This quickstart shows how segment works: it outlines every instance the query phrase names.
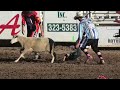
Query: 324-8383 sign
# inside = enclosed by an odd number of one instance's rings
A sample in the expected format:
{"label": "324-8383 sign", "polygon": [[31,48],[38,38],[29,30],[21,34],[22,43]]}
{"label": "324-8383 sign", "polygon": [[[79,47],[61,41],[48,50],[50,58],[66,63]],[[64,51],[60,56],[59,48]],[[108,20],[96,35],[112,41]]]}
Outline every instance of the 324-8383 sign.
{"label": "324-8383 sign", "polygon": [[47,31],[50,32],[78,32],[78,24],[76,23],[47,23]]}

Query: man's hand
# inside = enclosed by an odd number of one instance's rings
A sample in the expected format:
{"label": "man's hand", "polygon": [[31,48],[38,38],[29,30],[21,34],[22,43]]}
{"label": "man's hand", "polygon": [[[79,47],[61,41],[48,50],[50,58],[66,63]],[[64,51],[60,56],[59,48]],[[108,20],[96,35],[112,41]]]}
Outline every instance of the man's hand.
{"label": "man's hand", "polygon": [[24,35],[24,31],[22,31],[23,36]]}
{"label": "man's hand", "polygon": [[76,49],[79,48],[80,44],[80,40],[79,40],[75,47]]}
{"label": "man's hand", "polygon": [[75,48],[79,48],[80,44],[81,43],[77,43],[75,47]]}
{"label": "man's hand", "polygon": [[78,38],[76,42],[75,48],[77,48],[75,49],[79,48],[80,44],[80,38]]}
{"label": "man's hand", "polygon": [[22,33],[24,36],[25,31],[23,26],[22,29]]}

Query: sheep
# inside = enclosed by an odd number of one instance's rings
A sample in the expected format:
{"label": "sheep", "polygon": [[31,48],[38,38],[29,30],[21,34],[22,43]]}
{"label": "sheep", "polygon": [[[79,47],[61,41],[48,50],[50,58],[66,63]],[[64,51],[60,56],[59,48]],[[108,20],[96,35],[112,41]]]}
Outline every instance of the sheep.
{"label": "sheep", "polygon": [[41,37],[37,38],[33,37],[26,37],[18,35],[14,35],[10,42],[12,44],[17,43],[15,42],[19,42],[22,47],[21,51],[22,49],[23,51],[17,60],[13,61],[16,62],[17,62],[21,59],[19,58],[25,58],[24,55],[29,52],[31,53],[32,52],[39,53],[43,51],[45,52],[45,51],[50,53],[52,56],[51,64],[52,63],[54,63],[54,61],[56,58],[56,53],[54,52],[55,44],[53,40],[49,38]]}

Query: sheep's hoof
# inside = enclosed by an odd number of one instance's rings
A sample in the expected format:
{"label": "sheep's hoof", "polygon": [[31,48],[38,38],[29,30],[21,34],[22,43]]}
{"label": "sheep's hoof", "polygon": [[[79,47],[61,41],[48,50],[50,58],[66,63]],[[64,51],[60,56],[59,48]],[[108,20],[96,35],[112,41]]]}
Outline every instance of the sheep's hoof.
{"label": "sheep's hoof", "polygon": [[66,57],[67,56],[64,56],[62,61],[65,61]]}
{"label": "sheep's hoof", "polygon": [[68,60],[69,54],[65,54],[63,60],[63,62],[67,60]]}
{"label": "sheep's hoof", "polygon": [[51,63],[54,63],[54,61],[51,61]]}
{"label": "sheep's hoof", "polygon": [[39,55],[35,55],[35,60],[39,59]]}
{"label": "sheep's hoof", "polygon": [[19,61],[17,60],[13,61],[17,63]]}

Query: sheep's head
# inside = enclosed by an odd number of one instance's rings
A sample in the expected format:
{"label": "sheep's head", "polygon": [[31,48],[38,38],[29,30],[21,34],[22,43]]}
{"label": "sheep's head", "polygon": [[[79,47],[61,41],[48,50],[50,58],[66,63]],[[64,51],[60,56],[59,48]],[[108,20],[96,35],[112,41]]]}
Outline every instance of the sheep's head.
{"label": "sheep's head", "polygon": [[13,44],[17,42],[18,42],[18,35],[14,35],[12,39],[11,40],[11,44]]}

